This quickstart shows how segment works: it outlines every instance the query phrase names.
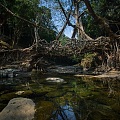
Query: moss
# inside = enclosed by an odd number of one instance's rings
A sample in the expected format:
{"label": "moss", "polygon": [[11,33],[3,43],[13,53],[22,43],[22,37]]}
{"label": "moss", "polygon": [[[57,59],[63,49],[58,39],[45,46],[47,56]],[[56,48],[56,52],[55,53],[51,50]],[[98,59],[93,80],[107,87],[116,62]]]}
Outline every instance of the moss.
{"label": "moss", "polygon": [[33,92],[30,90],[25,90],[27,91],[23,91],[25,92],[20,95],[22,97],[28,97],[32,96]]}
{"label": "moss", "polygon": [[40,92],[48,92],[56,90],[56,86],[44,86],[38,89],[33,89],[33,91]]}
{"label": "moss", "polygon": [[39,101],[36,106],[35,120],[49,120],[52,115],[52,113],[55,109],[54,104],[52,102],[48,101]]}
{"label": "moss", "polygon": [[33,98],[38,97],[44,96],[47,92],[48,93],[47,91],[35,90],[28,90],[24,91],[21,95],[18,96],[21,97],[27,97],[35,99]]}
{"label": "moss", "polygon": [[112,109],[117,112],[120,111],[120,103],[113,103],[115,104],[111,105]]}
{"label": "moss", "polygon": [[33,90],[33,96],[40,97],[45,95],[49,92],[45,91],[42,91],[38,89],[39,90],[35,89],[37,90]]}
{"label": "moss", "polygon": [[8,103],[8,101],[18,96],[18,95],[15,94],[15,92],[11,92],[11,93],[4,94],[0,96],[0,103]]}
{"label": "moss", "polygon": [[52,91],[46,94],[46,97],[52,98],[57,97],[63,96],[66,92],[61,90],[55,90],[57,91]]}
{"label": "moss", "polygon": [[81,66],[84,68],[90,68],[92,65],[92,61],[93,63],[94,58],[96,55],[96,53],[88,53],[84,55],[84,57],[81,61]]}

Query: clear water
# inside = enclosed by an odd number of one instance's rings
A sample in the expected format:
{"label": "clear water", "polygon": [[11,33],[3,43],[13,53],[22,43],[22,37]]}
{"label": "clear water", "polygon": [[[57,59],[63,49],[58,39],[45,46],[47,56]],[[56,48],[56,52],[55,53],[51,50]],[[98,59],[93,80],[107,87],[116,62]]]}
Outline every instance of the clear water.
{"label": "clear water", "polygon": [[[48,74],[50,75],[43,75],[35,76],[30,78],[12,79],[13,78],[7,79],[0,79],[0,112],[6,106],[10,99],[14,98],[15,97],[25,97],[30,98],[35,102],[36,106],[35,120],[120,120],[120,80],[116,79],[117,78],[95,79],[97,78],[92,79],[85,77],[81,77],[79,78],[72,75],[65,75],[61,74],[57,75],[52,75]],[[46,79],[47,77],[59,77],[65,80],[61,83],[47,82]],[[24,91],[24,93],[18,95],[14,94],[18,91]]]}

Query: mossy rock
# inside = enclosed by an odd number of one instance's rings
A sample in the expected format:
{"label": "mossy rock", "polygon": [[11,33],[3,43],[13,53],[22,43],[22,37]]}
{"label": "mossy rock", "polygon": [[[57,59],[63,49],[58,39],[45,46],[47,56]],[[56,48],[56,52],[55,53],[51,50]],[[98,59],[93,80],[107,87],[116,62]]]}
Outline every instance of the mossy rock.
{"label": "mossy rock", "polygon": [[91,92],[87,90],[82,89],[84,90],[80,90],[80,91],[76,93],[82,97],[86,97],[91,96]]}
{"label": "mossy rock", "polygon": [[33,96],[38,97],[39,97],[43,96],[49,92],[45,91],[42,91],[38,89],[34,90],[33,91]]}
{"label": "mossy rock", "polygon": [[44,86],[41,88],[36,90],[39,90],[41,92],[48,92],[56,90],[56,86]]}
{"label": "mossy rock", "polygon": [[117,112],[119,111],[120,114],[120,103],[113,103],[115,104],[111,105],[112,109]]}
{"label": "mossy rock", "polygon": [[[28,90],[21,93],[20,95],[19,94],[17,94],[17,92],[11,92],[11,93],[4,94],[0,96],[0,101],[1,103],[7,103],[8,101],[16,97],[29,97],[33,95],[33,92],[31,90]],[[19,91],[18,92],[19,92]]]}
{"label": "mossy rock", "polygon": [[27,90],[25,91],[19,96],[24,97],[28,97],[32,96],[33,92],[31,90]]}
{"label": "mossy rock", "polygon": [[37,90],[27,90],[23,92],[23,93],[18,96],[22,97],[30,97],[28,98],[40,97],[46,94],[47,92],[42,91],[35,89]]}
{"label": "mossy rock", "polygon": [[60,97],[65,95],[67,93],[65,91],[59,90],[54,90],[56,91],[52,91],[46,94],[46,97],[51,98]]}
{"label": "mossy rock", "polygon": [[55,109],[54,104],[52,102],[48,101],[39,101],[36,106],[35,120],[49,120],[51,118],[52,114]]}
{"label": "mossy rock", "polygon": [[10,100],[18,96],[18,95],[15,94],[15,92],[11,92],[11,93],[4,94],[0,96],[0,103],[6,103]]}

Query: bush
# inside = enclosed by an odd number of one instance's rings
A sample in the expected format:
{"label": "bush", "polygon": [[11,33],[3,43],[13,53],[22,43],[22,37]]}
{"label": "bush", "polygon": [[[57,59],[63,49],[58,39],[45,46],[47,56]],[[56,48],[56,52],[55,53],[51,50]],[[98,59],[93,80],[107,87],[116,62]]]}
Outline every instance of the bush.
{"label": "bush", "polygon": [[81,66],[84,68],[91,68],[92,64],[94,60],[94,58],[96,55],[96,53],[87,53],[83,56],[85,57],[81,60]]}

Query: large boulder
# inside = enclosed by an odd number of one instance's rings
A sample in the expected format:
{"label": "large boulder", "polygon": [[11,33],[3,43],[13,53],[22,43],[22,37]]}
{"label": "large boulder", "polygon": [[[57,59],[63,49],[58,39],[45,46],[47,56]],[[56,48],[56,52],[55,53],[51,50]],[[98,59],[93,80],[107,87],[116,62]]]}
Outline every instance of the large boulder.
{"label": "large boulder", "polygon": [[10,100],[8,104],[2,111],[0,114],[0,120],[33,120],[35,112],[35,104],[31,99],[25,98],[14,98]]}

